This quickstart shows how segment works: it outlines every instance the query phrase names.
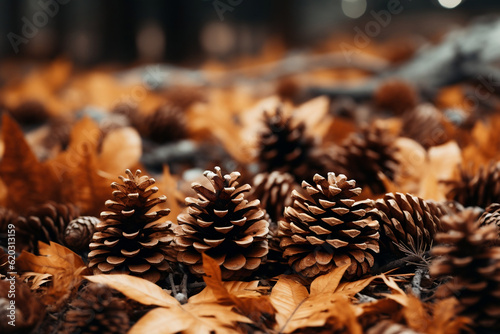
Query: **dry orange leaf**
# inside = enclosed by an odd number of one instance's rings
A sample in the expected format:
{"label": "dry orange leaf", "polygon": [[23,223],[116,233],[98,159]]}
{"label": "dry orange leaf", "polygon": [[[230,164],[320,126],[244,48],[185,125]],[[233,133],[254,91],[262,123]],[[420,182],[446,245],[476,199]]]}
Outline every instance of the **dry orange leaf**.
{"label": "dry orange leaf", "polygon": [[6,187],[8,195],[6,201],[7,207],[22,214],[31,206],[42,204],[50,200],[58,200],[60,196],[59,191],[62,188],[58,181],[57,175],[45,163],[39,162],[37,158],[26,141],[22,131],[19,126],[8,114],[4,114],[2,118],[2,138],[5,146],[3,156],[0,165],[0,176]]}
{"label": "dry orange leaf", "polygon": [[219,304],[235,306],[237,311],[255,322],[259,322],[263,318],[272,319],[274,317],[275,310],[268,296],[264,296],[260,295],[256,296],[238,296],[229,292],[222,282],[221,277],[221,271],[219,266],[215,260],[203,253],[203,268],[205,272],[204,280],[207,285],[207,289],[210,289]]}
{"label": "dry orange leaf", "polygon": [[427,199],[437,200],[438,201],[446,199],[447,187],[444,183],[440,182],[446,180],[448,181],[454,179],[456,170],[462,161],[460,149],[454,140],[442,145],[433,147],[429,149],[427,163],[421,179],[420,190],[417,194],[417,196]]}
{"label": "dry orange leaf", "polygon": [[166,291],[161,288],[157,285],[147,280],[130,275],[118,274],[114,274],[102,275],[85,276],[86,279],[92,282],[108,285],[110,287],[119,291],[129,298],[130,298],[145,305],[154,305],[168,308],[180,305],[179,302]]}
{"label": "dry orange leaf", "polygon": [[167,202],[159,204],[159,208],[169,208],[171,211],[169,216],[164,217],[164,219],[173,221],[174,225],[176,222],[175,216],[176,217],[182,212],[185,199],[186,195],[179,189],[178,180],[175,176],[170,173],[169,165],[163,165],[163,172],[161,180],[157,180],[157,185],[159,189],[159,193],[167,195]]}
{"label": "dry orange leaf", "polygon": [[167,334],[180,333],[193,334],[232,333],[242,333],[237,328],[237,323],[251,323],[247,318],[233,311],[231,306],[223,306],[219,304],[210,303],[208,304],[190,304],[168,308],[158,308],[149,312],[144,316],[130,329],[129,334],[141,334],[145,333],[152,334]]}
{"label": "dry orange leaf", "polygon": [[103,177],[98,163],[97,148],[102,134],[95,122],[88,118],[84,118],[76,123],[72,130],[70,143],[68,149],[57,156],[53,159],[47,162],[63,185],[61,188],[63,192],[63,199],[80,207],[82,214],[98,216],[104,208],[104,203],[110,197],[111,193],[110,185],[113,180]]}
{"label": "dry orange leaf", "polygon": [[33,272],[43,274],[50,274],[52,278],[52,286],[47,290],[46,294],[42,300],[44,304],[49,305],[56,303],[60,300],[74,292],[82,279],[81,275],[87,268],[80,256],[63,246],[53,242],[48,245],[39,241],[39,256],[23,251],[16,261],[16,264],[20,272]]}
{"label": "dry orange leaf", "polygon": [[277,324],[275,329],[281,333],[290,333],[300,329],[305,330],[306,328],[323,327],[329,328],[333,333],[335,329],[345,328],[350,333],[362,333],[362,329],[356,318],[356,308],[349,300],[350,296],[363,289],[363,284],[359,284],[360,290],[350,289],[348,294],[346,291],[337,291],[341,279],[347,269],[348,265],[336,268],[327,274],[315,279],[311,284],[311,293],[309,294],[306,288],[301,284],[286,277],[281,277],[276,284],[271,293],[270,299],[277,312],[276,315]]}
{"label": "dry orange leaf", "polygon": [[120,175],[123,171],[132,167],[139,163],[142,153],[142,147],[141,138],[138,132],[133,128],[129,127],[125,127],[110,132],[104,139],[102,143],[101,152],[98,159],[98,164],[100,169],[112,175]]}

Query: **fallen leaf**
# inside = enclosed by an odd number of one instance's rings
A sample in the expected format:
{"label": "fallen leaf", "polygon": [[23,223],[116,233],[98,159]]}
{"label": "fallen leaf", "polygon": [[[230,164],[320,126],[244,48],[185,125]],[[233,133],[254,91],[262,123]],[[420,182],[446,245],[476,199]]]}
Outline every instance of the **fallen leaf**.
{"label": "fallen leaf", "polygon": [[[222,284],[229,294],[233,295],[237,297],[258,297],[262,295],[258,292],[257,292],[259,281],[252,281],[248,282],[240,281],[225,281],[227,282],[222,282]],[[201,292],[189,298],[189,303],[208,303],[217,301],[214,291],[211,287],[205,287]]]}
{"label": "fallen leaf", "polygon": [[41,274],[50,274],[52,278],[52,284],[46,291],[42,300],[45,305],[51,305],[56,309],[60,306],[62,302],[71,296],[76,290],[82,279],[82,275],[87,268],[80,256],[63,246],[53,242],[48,245],[40,241],[38,245],[40,254],[39,256],[23,251],[16,261],[16,265],[20,272],[33,272]]}
{"label": "fallen leaf", "polygon": [[6,206],[11,209],[21,214],[26,212],[29,207],[42,204],[50,200],[59,200],[61,185],[53,171],[45,163],[39,162],[25,139],[22,131],[19,126],[8,114],[4,113],[2,117],[2,137],[4,144],[4,153],[0,163],[0,176],[7,189]]}
{"label": "fallen leaf", "polygon": [[341,279],[346,271],[350,264],[349,264],[336,268],[327,274],[320,276],[314,280],[311,284],[310,289],[310,296],[315,296],[323,294],[332,293],[336,291]]}
{"label": "fallen leaf", "polygon": [[280,332],[283,331],[294,314],[301,305],[309,296],[309,294],[306,287],[299,283],[286,277],[281,277],[273,288],[270,296],[271,302],[277,311],[276,316],[277,326]]}
{"label": "fallen leaf", "polygon": [[217,304],[188,304],[184,306],[178,306],[167,309],[165,308],[158,308],[149,312],[144,316],[130,329],[129,334],[141,334],[145,333],[154,334],[166,334],[183,332],[187,334],[220,333],[241,333],[237,328],[237,323],[252,323],[249,319],[233,311],[231,306],[224,306]]}
{"label": "fallen leaf", "polygon": [[157,285],[147,280],[130,275],[118,274],[112,274],[106,275],[101,275],[85,276],[86,279],[92,282],[108,285],[112,288],[118,290],[126,296],[144,305],[153,305],[165,307],[172,307],[180,305],[179,302],[166,291],[161,288]]}
{"label": "fallen leaf", "polygon": [[[271,302],[276,310],[276,318],[277,324],[275,329],[281,333],[290,333],[300,329],[304,331],[308,329],[327,326],[333,333],[336,329],[347,328],[348,333],[362,333],[361,327],[357,320],[356,314],[360,312],[357,309],[350,301],[350,297],[346,290],[342,291],[337,291],[340,281],[348,266],[347,265],[335,269],[331,272],[315,279],[311,284],[311,294],[309,294],[306,288],[298,282],[286,277],[281,277],[272,290],[270,296]],[[366,282],[358,284],[361,286]]]}
{"label": "fallen leaf", "polygon": [[134,128],[128,127],[118,129],[114,130],[107,134],[103,141],[100,156],[99,154],[98,163],[99,169],[104,171],[112,175],[120,175],[124,170],[132,167],[139,163],[142,153],[142,144],[140,135]]}
{"label": "fallen leaf", "polygon": [[320,96],[307,101],[293,110],[293,119],[296,123],[303,122],[306,126],[306,132],[312,136],[322,138],[326,135],[330,127],[330,124],[334,121],[332,116],[329,115],[330,99],[325,96]]}
{"label": "fallen leaf", "polygon": [[115,180],[110,180],[102,176],[98,162],[97,149],[101,136],[101,132],[95,122],[88,118],[83,118],[72,128],[70,143],[67,150],[61,153],[53,159],[47,162],[57,176],[61,184],[65,184],[62,190],[65,201],[75,204],[79,207],[83,215],[89,215],[98,216],[105,207],[104,204],[111,194],[110,183]]}
{"label": "fallen leaf", "polygon": [[422,198],[440,201],[446,199],[447,187],[445,184],[438,181],[449,181],[453,179],[457,168],[461,163],[461,152],[456,142],[452,141],[439,146],[431,147],[428,152],[428,160],[421,178],[420,190],[416,195]]}
{"label": "fallen leaf", "polygon": [[243,296],[238,296],[228,291],[222,282],[221,277],[221,271],[219,266],[215,260],[203,253],[203,268],[205,272],[204,280],[207,285],[207,289],[211,289],[211,292],[219,303],[226,305],[231,305],[235,307],[238,312],[254,321],[260,326],[262,321],[269,323],[273,322],[275,310],[268,296],[256,295],[258,296],[251,296],[247,295]]}

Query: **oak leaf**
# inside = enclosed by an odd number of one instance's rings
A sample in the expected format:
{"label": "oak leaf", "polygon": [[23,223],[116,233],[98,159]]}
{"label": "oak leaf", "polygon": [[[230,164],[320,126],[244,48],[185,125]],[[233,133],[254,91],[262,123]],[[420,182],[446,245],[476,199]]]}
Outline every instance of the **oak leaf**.
{"label": "oak leaf", "polygon": [[[362,333],[362,329],[356,318],[356,308],[350,301],[350,297],[357,292],[354,287],[349,290],[337,291],[341,279],[347,269],[348,265],[336,268],[329,273],[315,279],[311,284],[311,293],[301,284],[286,277],[281,277],[276,284],[272,291],[270,296],[271,302],[277,311],[276,317],[277,325],[275,329],[281,333],[290,333],[296,331],[305,331],[306,328],[327,327],[332,332],[341,328],[345,328],[350,333]],[[359,284],[360,291],[363,287],[363,284]]]}
{"label": "oak leaf", "polygon": [[76,254],[67,248],[51,241],[49,245],[39,241],[38,245],[40,254],[39,256],[23,251],[16,261],[16,265],[20,272],[32,272],[40,274],[50,274],[52,279],[52,284],[46,291],[42,300],[45,305],[51,305],[56,309],[61,306],[61,303],[75,293],[82,279],[82,275],[87,269],[81,257]]}
{"label": "oak leaf", "polygon": [[203,253],[203,267],[205,274],[203,278],[207,286],[215,298],[217,302],[223,305],[227,305],[234,306],[238,312],[252,320],[259,326],[262,326],[261,320],[265,319],[264,322],[269,325],[274,321],[274,316],[275,310],[268,296],[259,295],[243,294],[238,295],[229,291],[223,283],[221,277],[221,271],[219,266],[215,260]]}

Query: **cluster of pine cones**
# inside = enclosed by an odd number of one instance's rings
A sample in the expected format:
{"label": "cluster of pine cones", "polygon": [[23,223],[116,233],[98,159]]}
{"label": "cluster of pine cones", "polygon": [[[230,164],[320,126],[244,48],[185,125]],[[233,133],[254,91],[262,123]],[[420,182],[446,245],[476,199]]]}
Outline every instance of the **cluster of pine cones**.
{"label": "cluster of pine cones", "polygon": [[[441,203],[422,199],[411,194],[385,193],[384,178],[393,179],[398,167],[397,152],[390,134],[377,127],[367,128],[349,139],[335,151],[324,150],[305,134],[305,124],[295,122],[279,110],[272,114],[264,113],[265,127],[260,139],[258,152],[259,172],[247,183],[240,181],[248,176],[233,171],[225,175],[219,167],[204,172],[207,183],[192,183],[196,197],[186,197],[186,210],[172,221],[168,217],[170,209],[153,209],[166,201],[165,195],[156,196],[155,180],[138,170],[134,173],[129,170],[111,185],[113,199],[105,202],[107,209],[100,217],[81,217],[75,206],[50,203],[30,210],[28,215],[21,217],[6,209],[0,212],[2,228],[15,220],[19,239],[26,250],[37,253],[37,241],[54,241],[88,257],[88,265],[95,274],[123,273],[141,277],[159,284],[169,274],[183,272],[186,267],[194,278],[203,276],[202,253],[215,259],[221,268],[223,280],[241,280],[253,276],[263,277],[279,263],[285,273],[297,273],[308,279],[327,273],[336,267],[348,265],[345,279],[356,279],[376,270],[390,260],[403,258],[409,254],[431,254],[434,258],[430,267],[430,274],[441,283],[437,293],[439,298],[453,295],[459,299],[463,314],[472,318],[478,326],[500,329],[500,246],[499,242],[500,214],[499,164],[493,164],[474,175],[462,171],[461,180],[451,185],[450,201]],[[128,318],[126,308],[112,293],[101,286],[89,284],[80,293],[65,318],[71,328],[85,328],[86,332],[123,332]],[[361,187],[369,187],[374,194],[386,194],[380,199],[361,199]]]}

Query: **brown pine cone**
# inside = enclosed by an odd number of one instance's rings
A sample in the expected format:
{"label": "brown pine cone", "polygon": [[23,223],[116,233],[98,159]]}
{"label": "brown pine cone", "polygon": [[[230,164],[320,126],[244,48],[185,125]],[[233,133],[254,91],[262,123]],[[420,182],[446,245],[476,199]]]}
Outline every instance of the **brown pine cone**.
{"label": "brown pine cone", "polygon": [[197,102],[202,102],[206,101],[206,96],[203,89],[185,86],[176,86],[178,87],[173,87],[163,92],[163,96],[165,97],[169,104],[184,111],[188,108],[193,104]]}
{"label": "brown pine cone", "polygon": [[457,201],[466,207],[473,206],[478,206],[484,208],[493,203],[500,203],[500,162],[490,163],[487,167],[481,166],[475,174],[462,168],[460,170],[460,180],[449,182],[451,185],[451,189],[447,195],[447,198]]}
{"label": "brown pine cone", "polygon": [[418,99],[417,93],[414,87],[407,82],[396,79],[390,79],[381,84],[376,90],[374,98],[376,107],[383,110],[387,110],[397,114],[401,114],[412,109],[416,106]]}
{"label": "brown pine cone", "polygon": [[31,251],[38,253],[38,241],[49,243],[52,241],[60,244],[64,244],[64,235],[66,227],[73,219],[79,216],[79,209],[75,206],[71,204],[61,204],[53,202],[47,202],[45,204],[29,209],[26,217],[19,217],[16,227],[16,236],[18,244],[18,251],[24,250]]}
{"label": "brown pine cone", "polygon": [[433,205],[437,206],[439,210],[438,209],[438,214],[440,214],[440,216],[457,214],[461,212],[465,209],[463,205],[458,202],[450,200],[442,201],[426,200],[427,203],[433,203]]}
{"label": "brown pine cone", "polygon": [[115,200],[108,200],[105,204],[110,211],[105,211],[101,213],[102,222],[98,224],[89,247],[89,267],[93,269],[94,274],[111,273],[125,273],[144,278],[156,283],[163,275],[171,270],[170,262],[175,262],[175,256],[170,244],[173,239],[173,234],[170,221],[164,222],[158,221],[161,217],[169,215],[170,209],[164,209],[157,211],[149,212],[155,205],[166,202],[166,196],[149,198],[159,190],[154,184],[155,180],[145,175],[141,177],[141,171],[137,170],[134,175],[128,168],[126,171],[127,177],[119,176],[123,184],[115,182],[111,183]]}
{"label": "brown pine cone", "polygon": [[8,228],[9,224],[14,224],[14,227],[17,223],[18,218],[18,214],[11,210],[6,208],[0,207],[0,246],[7,247],[8,245]]}
{"label": "brown pine cone", "polygon": [[185,263],[194,274],[200,275],[204,273],[202,266],[202,253],[205,253],[216,260],[221,267],[223,279],[233,279],[245,277],[258,268],[264,260],[268,252],[268,244],[267,237],[269,230],[269,222],[264,219],[265,211],[261,210],[259,200],[247,201],[245,194],[250,191],[251,186],[247,184],[240,186],[237,181],[241,174],[236,171],[223,176],[219,167],[215,167],[215,172],[205,170],[204,175],[212,185],[213,189],[208,189],[200,184],[193,183],[192,188],[196,191],[198,198],[186,197],[186,203],[189,207],[187,212],[178,216],[178,228],[176,232],[175,244],[179,252],[178,257],[179,262]]}
{"label": "brown pine cone", "polygon": [[60,116],[52,118],[49,122],[49,130],[47,135],[43,141],[43,145],[49,149],[58,146],[64,149],[69,145],[70,140],[71,136],[72,124],[71,120],[65,117]]}
{"label": "brown pine cone", "polygon": [[380,226],[380,247],[382,252],[385,251],[401,256],[408,255],[403,251],[406,250],[416,253],[430,249],[436,233],[441,230],[440,217],[444,215],[439,206],[433,201],[426,201],[421,198],[409,194],[395,193],[387,193],[383,199],[376,200],[375,205],[376,209],[372,213],[373,219],[379,220]]}
{"label": "brown pine cone", "polygon": [[252,198],[260,200],[261,206],[268,214],[271,221],[276,222],[283,217],[284,208],[292,204],[291,194],[292,190],[299,188],[299,185],[295,183],[295,180],[293,176],[287,173],[283,173],[276,171],[270,173],[264,172],[256,175],[253,180],[253,185],[251,195]]}
{"label": "brown pine cone", "polygon": [[498,226],[492,224],[481,226],[478,220],[481,211],[470,208],[456,215],[441,218],[444,232],[436,234],[436,241],[439,245],[432,248],[432,254],[438,257],[431,263],[430,274],[434,277],[441,278],[451,276],[450,280],[440,286],[437,292],[438,297],[445,298],[456,295],[461,306],[461,313],[473,319],[475,326],[487,328],[491,330],[500,330],[500,247],[491,247],[498,239]]}
{"label": "brown pine cone", "polygon": [[259,144],[258,157],[261,172],[270,172],[277,171],[292,174],[299,183],[304,179],[309,179],[308,175],[314,175],[309,172],[306,162],[309,152],[314,145],[313,139],[307,136],[305,132],[305,124],[302,122],[294,126],[292,117],[286,117],[281,109],[277,109],[274,114],[264,112],[264,121],[265,125],[263,131],[260,136]]}
{"label": "brown pine cone", "polygon": [[139,125],[138,129],[142,136],[148,138],[157,143],[163,143],[170,142],[185,138],[188,136],[187,129],[187,121],[184,112],[179,108],[169,105],[164,105],[151,114],[146,116],[142,122]]}
{"label": "brown pine cone", "polygon": [[342,174],[337,176],[333,173],[328,173],[328,180],[316,173],[313,186],[304,181],[302,185],[305,191],[303,195],[296,191],[292,191],[293,205],[285,209],[285,220],[279,221],[279,236],[281,240],[280,245],[284,251],[283,256],[295,271],[308,277],[314,277],[328,272],[336,267],[351,263],[345,275],[348,279],[362,276],[367,273],[374,263],[374,254],[379,252],[379,223],[368,216],[373,204],[372,200],[357,201],[353,198],[360,194],[362,188],[356,188],[355,180],[347,180],[346,176]]}
{"label": "brown pine cone", "polygon": [[129,123],[130,124],[137,128],[139,123],[141,123],[141,117],[140,113],[135,105],[128,103],[120,103],[116,105],[115,105],[111,111],[111,114],[121,115],[126,117],[128,119]]}
{"label": "brown pine cone", "polygon": [[481,226],[489,225],[490,224],[494,224],[499,227],[499,233],[500,231],[500,204],[498,203],[493,203],[487,207],[485,211],[484,211],[479,219],[479,222]]}
{"label": "brown pine cone", "polygon": [[70,304],[70,308],[65,315],[62,333],[101,334],[113,334],[126,333],[129,328],[129,318],[125,301],[113,295],[113,290],[103,285],[93,283],[89,283]]}
{"label": "brown pine cone", "polygon": [[403,126],[400,135],[406,137],[410,138],[420,143],[423,147],[427,149],[431,147],[443,144],[449,139],[444,126],[444,117],[441,112],[432,105],[428,104],[424,104],[419,106],[410,112],[405,113],[402,118],[403,122]]}
{"label": "brown pine cone", "polygon": [[80,216],[70,222],[66,228],[64,238],[64,243],[67,247],[76,252],[87,251],[93,235],[100,220],[99,218],[91,216]]}
{"label": "brown pine cone", "polygon": [[356,133],[347,138],[343,143],[338,156],[340,166],[346,173],[349,178],[355,179],[359,186],[369,186],[374,193],[379,194],[386,192],[386,188],[378,174],[382,173],[390,180],[394,180],[395,175],[399,166],[399,162],[397,158],[397,149],[394,143],[396,138],[379,126],[365,127],[360,133]]}
{"label": "brown pine cone", "polygon": [[[39,325],[45,314],[45,308],[34,295],[31,291],[28,285],[18,280],[13,281],[9,280],[0,280],[0,320],[0,332],[3,333],[23,334],[35,332]],[[13,320],[14,326],[8,323]],[[11,299],[11,293],[16,296]],[[16,303],[12,306],[11,301]],[[12,315],[14,317],[8,317]]]}
{"label": "brown pine cone", "polygon": [[11,109],[10,112],[12,116],[19,124],[24,125],[38,125],[47,121],[50,117],[49,113],[44,105],[40,102],[36,100],[28,100],[23,102],[16,107]]}

